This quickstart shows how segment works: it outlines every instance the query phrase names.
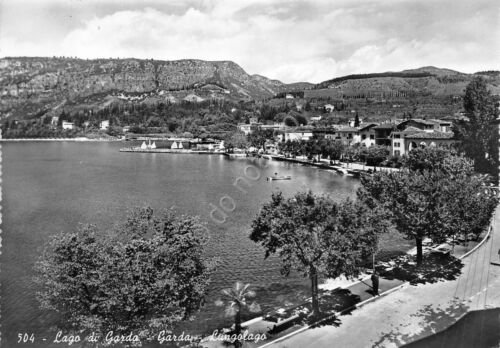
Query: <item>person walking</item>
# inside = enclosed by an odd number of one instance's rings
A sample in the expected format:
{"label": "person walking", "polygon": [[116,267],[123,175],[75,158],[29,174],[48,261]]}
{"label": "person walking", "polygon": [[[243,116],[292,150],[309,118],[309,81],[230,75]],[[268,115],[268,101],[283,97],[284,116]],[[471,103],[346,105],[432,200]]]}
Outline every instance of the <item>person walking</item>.
{"label": "person walking", "polygon": [[373,291],[373,295],[375,296],[379,295],[378,291],[379,287],[379,277],[377,272],[375,270],[371,276],[372,286]]}

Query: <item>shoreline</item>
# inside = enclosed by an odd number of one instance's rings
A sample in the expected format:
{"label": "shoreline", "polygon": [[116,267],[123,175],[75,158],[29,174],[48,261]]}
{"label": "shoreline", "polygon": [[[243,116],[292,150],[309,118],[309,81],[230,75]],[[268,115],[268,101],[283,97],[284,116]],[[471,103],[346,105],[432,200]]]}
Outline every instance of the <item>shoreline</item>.
{"label": "shoreline", "polygon": [[60,141],[77,142],[109,142],[122,141],[122,139],[95,138],[95,139],[83,137],[77,137],[73,138],[11,138],[13,139],[7,138],[0,138],[0,142],[26,142],[53,141],[57,141],[62,142]]}

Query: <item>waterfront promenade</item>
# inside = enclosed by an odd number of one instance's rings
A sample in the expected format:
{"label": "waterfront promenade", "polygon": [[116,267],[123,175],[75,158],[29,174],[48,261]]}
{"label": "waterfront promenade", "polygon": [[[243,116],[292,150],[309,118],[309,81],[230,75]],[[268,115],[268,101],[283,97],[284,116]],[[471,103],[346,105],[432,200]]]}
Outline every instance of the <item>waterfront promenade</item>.
{"label": "waterfront promenade", "polygon": [[406,284],[399,290],[380,297],[347,315],[340,316],[337,325],[326,325],[306,330],[287,339],[265,346],[278,348],[303,347],[361,347],[397,347],[423,338],[445,329],[454,323],[469,311],[500,307],[500,266],[490,263],[499,261],[498,251],[500,247],[500,207],[497,207],[493,221],[491,235],[482,245],[462,260],[464,265],[459,276],[454,280],[447,280],[417,285]]}
{"label": "waterfront promenade", "polygon": [[[446,329],[469,311],[488,308],[500,307],[500,267],[489,263],[497,262],[499,257],[497,252],[500,248],[500,205],[492,220],[490,233],[487,238],[478,245],[467,248],[456,246],[454,253],[455,257],[461,258],[462,267],[455,267],[451,264],[438,268],[438,277],[428,277],[423,281],[417,281],[418,285],[412,285],[404,280],[382,276],[380,280],[379,292],[381,296],[373,296],[369,277],[344,287],[339,294],[323,294],[322,307],[334,308],[334,319],[315,325],[298,324],[277,335],[272,335],[263,342],[245,342],[244,347],[272,347],[279,348],[302,347],[332,347],[332,341],[335,347],[397,347],[420,339]],[[275,324],[263,318],[257,318],[242,325],[251,333],[262,333],[268,331]],[[201,344],[205,347],[222,347],[221,342],[206,341]]]}

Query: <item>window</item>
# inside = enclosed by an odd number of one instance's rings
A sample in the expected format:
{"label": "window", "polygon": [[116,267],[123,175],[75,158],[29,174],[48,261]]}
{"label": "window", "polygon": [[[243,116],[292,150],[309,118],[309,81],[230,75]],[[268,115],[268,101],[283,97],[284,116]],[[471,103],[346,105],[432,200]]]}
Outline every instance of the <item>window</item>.
{"label": "window", "polygon": [[394,153],[395,156],[400,156],[400,150],[395,150]]}
{"label": "window", "polygon": [[398,142],[394,142],[394,147],[400,148],[398,147],[400,147],[400,143]]}
{"label": "window", "polygon": [[365,140],[366,138],[366,134],[363,134],[362,136],[362,140]]}
{"label": "window", "polygon": [[400,134],[394,134],[394,138],[399,139],[400,138]]}
{"label": "window", "polygon": [[375,137],[374,134],[370,134],[370,139],[373,140],[374,140]]}

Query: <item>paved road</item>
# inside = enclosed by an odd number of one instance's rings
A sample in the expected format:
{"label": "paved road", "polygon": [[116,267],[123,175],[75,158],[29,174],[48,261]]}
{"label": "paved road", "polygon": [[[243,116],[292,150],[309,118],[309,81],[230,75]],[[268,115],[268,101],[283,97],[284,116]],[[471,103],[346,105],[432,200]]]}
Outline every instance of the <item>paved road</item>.
{"label": "paved road", "polygon": [[299,347],[353,347],[397,347],[430,335],[449,326],[468,311],[487,308],[500,307],[500,266],[489,263],[499,261],[498,251],[500,247],[500,207],[498,207],[495,215],[491,237],[473,253],[463,260],[464,265],[458,279],[415,286],[407,285],[402,289],[370,303],[348,315],[340,316],[340,327],[326,326],[305,331],[281,342],[275,343],[272,347],[288,348]]}

